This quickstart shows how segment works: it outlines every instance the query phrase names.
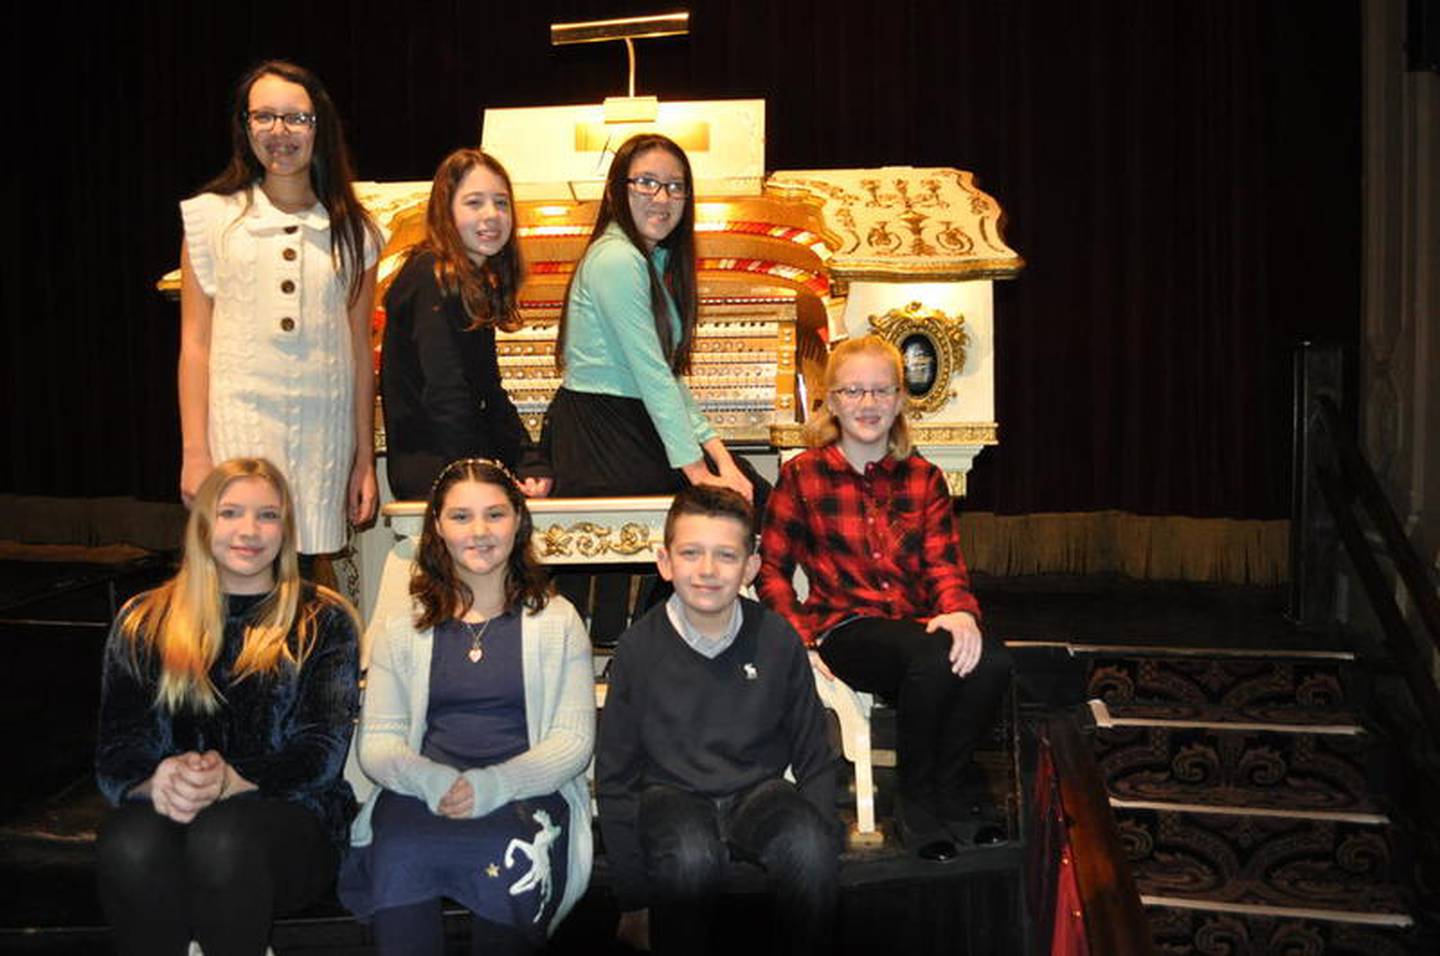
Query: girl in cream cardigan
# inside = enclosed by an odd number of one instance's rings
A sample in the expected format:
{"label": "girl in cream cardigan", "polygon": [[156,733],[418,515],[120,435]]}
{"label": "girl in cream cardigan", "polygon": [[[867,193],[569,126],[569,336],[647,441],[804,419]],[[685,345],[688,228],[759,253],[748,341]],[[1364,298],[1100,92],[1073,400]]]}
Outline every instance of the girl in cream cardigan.
{"label": "girl in cream cardigan", "polygon": [[500,463],[465,458],[442,471],[430,496],[411,584],[414,611],[391,618],[375,641],[350,777],[364,805],[352,828],[352,849],[341,870],[340,899],[360,917],[372,919],[379,953],[443,953],[441,897],[456,899],[475,914],[472,951],[523,954],[537,949],[587,887],[592,855],[586,771],[594,745],[594,691],[590,645],[582,621],[566,599],[553,595],[532,547],[532,521],[517,481]]}

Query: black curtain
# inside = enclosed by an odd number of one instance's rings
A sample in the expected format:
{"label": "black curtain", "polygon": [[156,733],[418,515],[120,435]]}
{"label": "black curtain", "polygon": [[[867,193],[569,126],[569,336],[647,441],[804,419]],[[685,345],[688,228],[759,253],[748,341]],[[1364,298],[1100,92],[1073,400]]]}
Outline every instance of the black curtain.
{"label": "black curtain", "polygon": [[[972,476],[969,507],[1011,513],[1120,509],[1139,513],[1264,518],[1288,513],[1288,346],[1302,336],[1355,344],[1359,303],[1359,18],[1357,5],[1208,0],[820,2],[692,2],[692,36],[639,43],[639,89],[669,98],[765,97],[770,168],[941,165],[970,169],[1009,212],[1008,238],[1030,264],[1016,281],[997,284],[997,399],[1002,445],[984,452]],[[178,263],[178,201],[220,168],[228,152],[225,112],[234,79],[258,59],[293,58],[322,75],[345,118],[363,180],[427,179],[448,149],[476,141],[484,107],[589,102],[624,90],[625,51],[617,44],[550,48],[550,22],[670,9],[670,4],[575,2],[384,4],[27,5],[8,12],[9,123],[4,190],[9,221],[3,290],[3,493],[173,498],[179,461],[174,381],[179,307],[152,290],[155,279]]]}

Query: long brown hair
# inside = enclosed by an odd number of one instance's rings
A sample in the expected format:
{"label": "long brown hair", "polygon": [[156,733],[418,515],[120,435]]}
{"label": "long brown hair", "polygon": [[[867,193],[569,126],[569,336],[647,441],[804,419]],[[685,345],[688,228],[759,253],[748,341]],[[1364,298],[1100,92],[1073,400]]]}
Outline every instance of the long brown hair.
{"label": "long brown hair", "polygon": [[[696,275],[694,179],[689,161],[683,149],[668,137],[655,133],[631,136],[618,149],[610,166],[600,209],[586,249],[603,235],[612,222],[618,224],[628,239],[645,257],[650,286],[650,305],[661,350],[674,374],[685,374],[690,371],[696,325],[698,320],[698,287]],[[681,164],[687,189],[680,219],[669,235],[657,244],[669,252],[663,277],[657,273],[644,241],[634,221],[629,202],[629,169],[634,158],[652,149],[664,149]],[[571,289],[579,272],[578,266],[568,284],[555,347],[556,369],[564,370],[564,349],[569,318]],[[681,331],[678,341],[673,334],[664,289],[668,289],[678,311]]]}
{"label": "long brown hair", "polygon": [[833,443],[840,438],[840,430],[828,405],[830,392],[840,369],[847,360],[857,355],[868,354],[885,359],[894,369],[897,384],[902,391],[898,397],[899,409],[889,431],[889,452],[897,459],[903,459],[912,452],[912,443],[906,412],[905,382],[902,358],[897,348],[887,340],[876,335],[869,335],[842,341],[829,354],[823,377],[823,392],[825,400],[804,426],[803,433],[810,447],[819,447]]}
{"label": "long brown hair", "polygon": [[533,541],[533,520],[516,480],[501,463],[486,459],[471,458],[454,461],[441,472],[431,491],[410,583],[410,592],[417,606],[415,625],[418,630],[432,628],[452,617],[463,616],[474,603],[474,592],[455,572],[454,563],[438,526],[441,512],[450,489],[463,482],[475,482],[500,488],[515,510],[518,520],[515,538],[508,561],[505,585],[505,601],[507,609],[527,608],[533,612],[545,608],[551,594],[550,581],[536,554]]}
{"label": "long brown hair", "polygon": [[[489,324],[506,331],[514,331],[524,325],[518,310],[517,292],[523,276],[523,264],[516,236],[518,224],[514,222],[514,192],[508,173],[495,158],[478,149],[462,148],[451,153],[442,161],[435,174],[426,212],[426,237],[411,253],[427,251],[435,256],[434,272],[437,283],[447,296],[459,296],[465,312],[471,321],[470,330]],[[503,247],[478,267],[471,260],[455,226],[453,204],[459,185],[477,166],[488,169],[501,179],[510,198],[512,214],[512,229]]]}
{"label": "long brown hair", "polygon": [[323,84],[313,73],[292,63],[273,59],[257,65],[238,80],[231,109],[232,156],[224,169],[200,190],[228,196],[243,190],[247,191],[264,178],[265,169],[251,146],[247,118],[250,88],[263,76],[274,75],[305,88],[315,113],[315,142],[309,170],[311,188],[329,215],[331,254],[337,273],[344,277],[348,287],[347,303],[353,306],[358,300],[364,284],[366,238],[370,237],[379,247],[382,238],[379,230],[356,197],[353,189],[354,171],[338,113]]}
{"label": "long brown hair", "polygon": [[[317,586],[317,599],[301,607],[302,586],[298,566],[293,500],[284,476],[266,459],[246,458],[228,460],[215,467],[196,492],[186,529],[183,558],[178,574],[160,587],[134,599],[121,613],[120,633],[130,644],[130,661],[137,670],[142,653],[156,653],[161,665],[155,705],[171,713],[186,709],[213,713],[223,697],[208,675],[223,646],[226,609],[212,544],[217,506],[226,488],[235,480],[256,477],[272,485],[281,500],[283,536],[273,567],[274,582],[269,593],[250,611],[245,626],[243,644],[233,669],[237,681],[252,675],[275,674],[285,666],[300,667],[315,646],[317,616],[326,605],[342,608],[354,618],[355,612],[341,596]],[[288,640],[293,627],[296,638]]]}

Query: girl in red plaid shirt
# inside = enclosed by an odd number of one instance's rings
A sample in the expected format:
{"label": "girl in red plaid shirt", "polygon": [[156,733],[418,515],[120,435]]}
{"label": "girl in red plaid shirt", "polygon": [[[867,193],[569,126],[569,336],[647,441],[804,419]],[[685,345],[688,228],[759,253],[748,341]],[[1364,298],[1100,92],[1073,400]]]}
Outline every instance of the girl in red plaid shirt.
{"label": "girl in red plaid shirt", "polygon": [[[986,732],[1009,680],[1011,662],[1001,642],[981,635],[978,604],[971,594],[948,489],[942,471],[912,449],[905,415],[901,356],[889,341],[871,335],[839,344],[831,353],[824,376],[825,403],[806,427],[812,447],[784,465],[765,514],[759,589],[762,599],[791,622],[807,643],[818,648],[822,671],[860,690],[877,693],[896,703],[899,790],[895,813],[902,839],[924,858],[942,860],[954,857],[957,843],[1003,841],[1004,832],[986,823],[978,801],[984,786],[972,759],[975,742]],[[797,566],[804,570],[810,590],[802,603],[792,581]]]}

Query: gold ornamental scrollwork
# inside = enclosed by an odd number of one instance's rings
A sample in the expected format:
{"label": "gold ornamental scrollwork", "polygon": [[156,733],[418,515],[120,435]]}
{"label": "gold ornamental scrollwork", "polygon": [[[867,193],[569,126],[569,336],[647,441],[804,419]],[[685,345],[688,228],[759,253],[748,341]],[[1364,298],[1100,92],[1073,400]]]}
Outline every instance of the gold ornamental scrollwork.
{"label": "gold ornamental scrollwork", "polygon": [[631,556],[651,551],[653,543],[650,534],[650,530],[645,524],[631,522],[625,524],[620,527],[616,540],[611,548],[614,553],[626,556]]}
{"label": "gold ornamental scrollwork", "polygon": [[780,423],[772,423],[770,427],[770,443],[777,448],[805,448],[807,444],[804,434],[804,426],[799,423],[784,422]]}
{"label": "gold ornamental scrollwork", "polygon": [[904,386],[910,411],[916,413],[932,412],[941,407],[949,396],[952,377],[964,368],[969,338],[963,315],[950,316],[937,309],[927,310],[917,301],[901,309],[893,309],[881,316],[870,315],[868,322],[873,331],[890,342],[900,351],[904,365]]}
{"label": "gold ornamental scrollwork", "polygon": [[998,425],[993,422],[963,422],[950,424],[911,424],[911,441],[918,445],[998,445]]}
{"label": "gold ornamental scrollwork", "polygon": [[1013,278],[1024,266],[1024,260],[1002,238],[1000,203],[977,187],[972,173],[949,168],[895,168],[786,171],[774,172],[766,182],[766,195],[785,202],[805,201],[818,205],[824,225],[819,231],[833,253],[826,266],[834,295],[837,283],[852,281],[959,281],[982,278]]}
{"label": "gold ornamental scrollwork", "polygon": [[578,555],[587,558],[596,558],[608,553],[626,557],[647,553],[653,549],[650,528],[643,523],[627,522],[617,529],[583,520],[568,527],[558,524],[547,526],[540,538],[540,549],[544,558],[563,558]]}

